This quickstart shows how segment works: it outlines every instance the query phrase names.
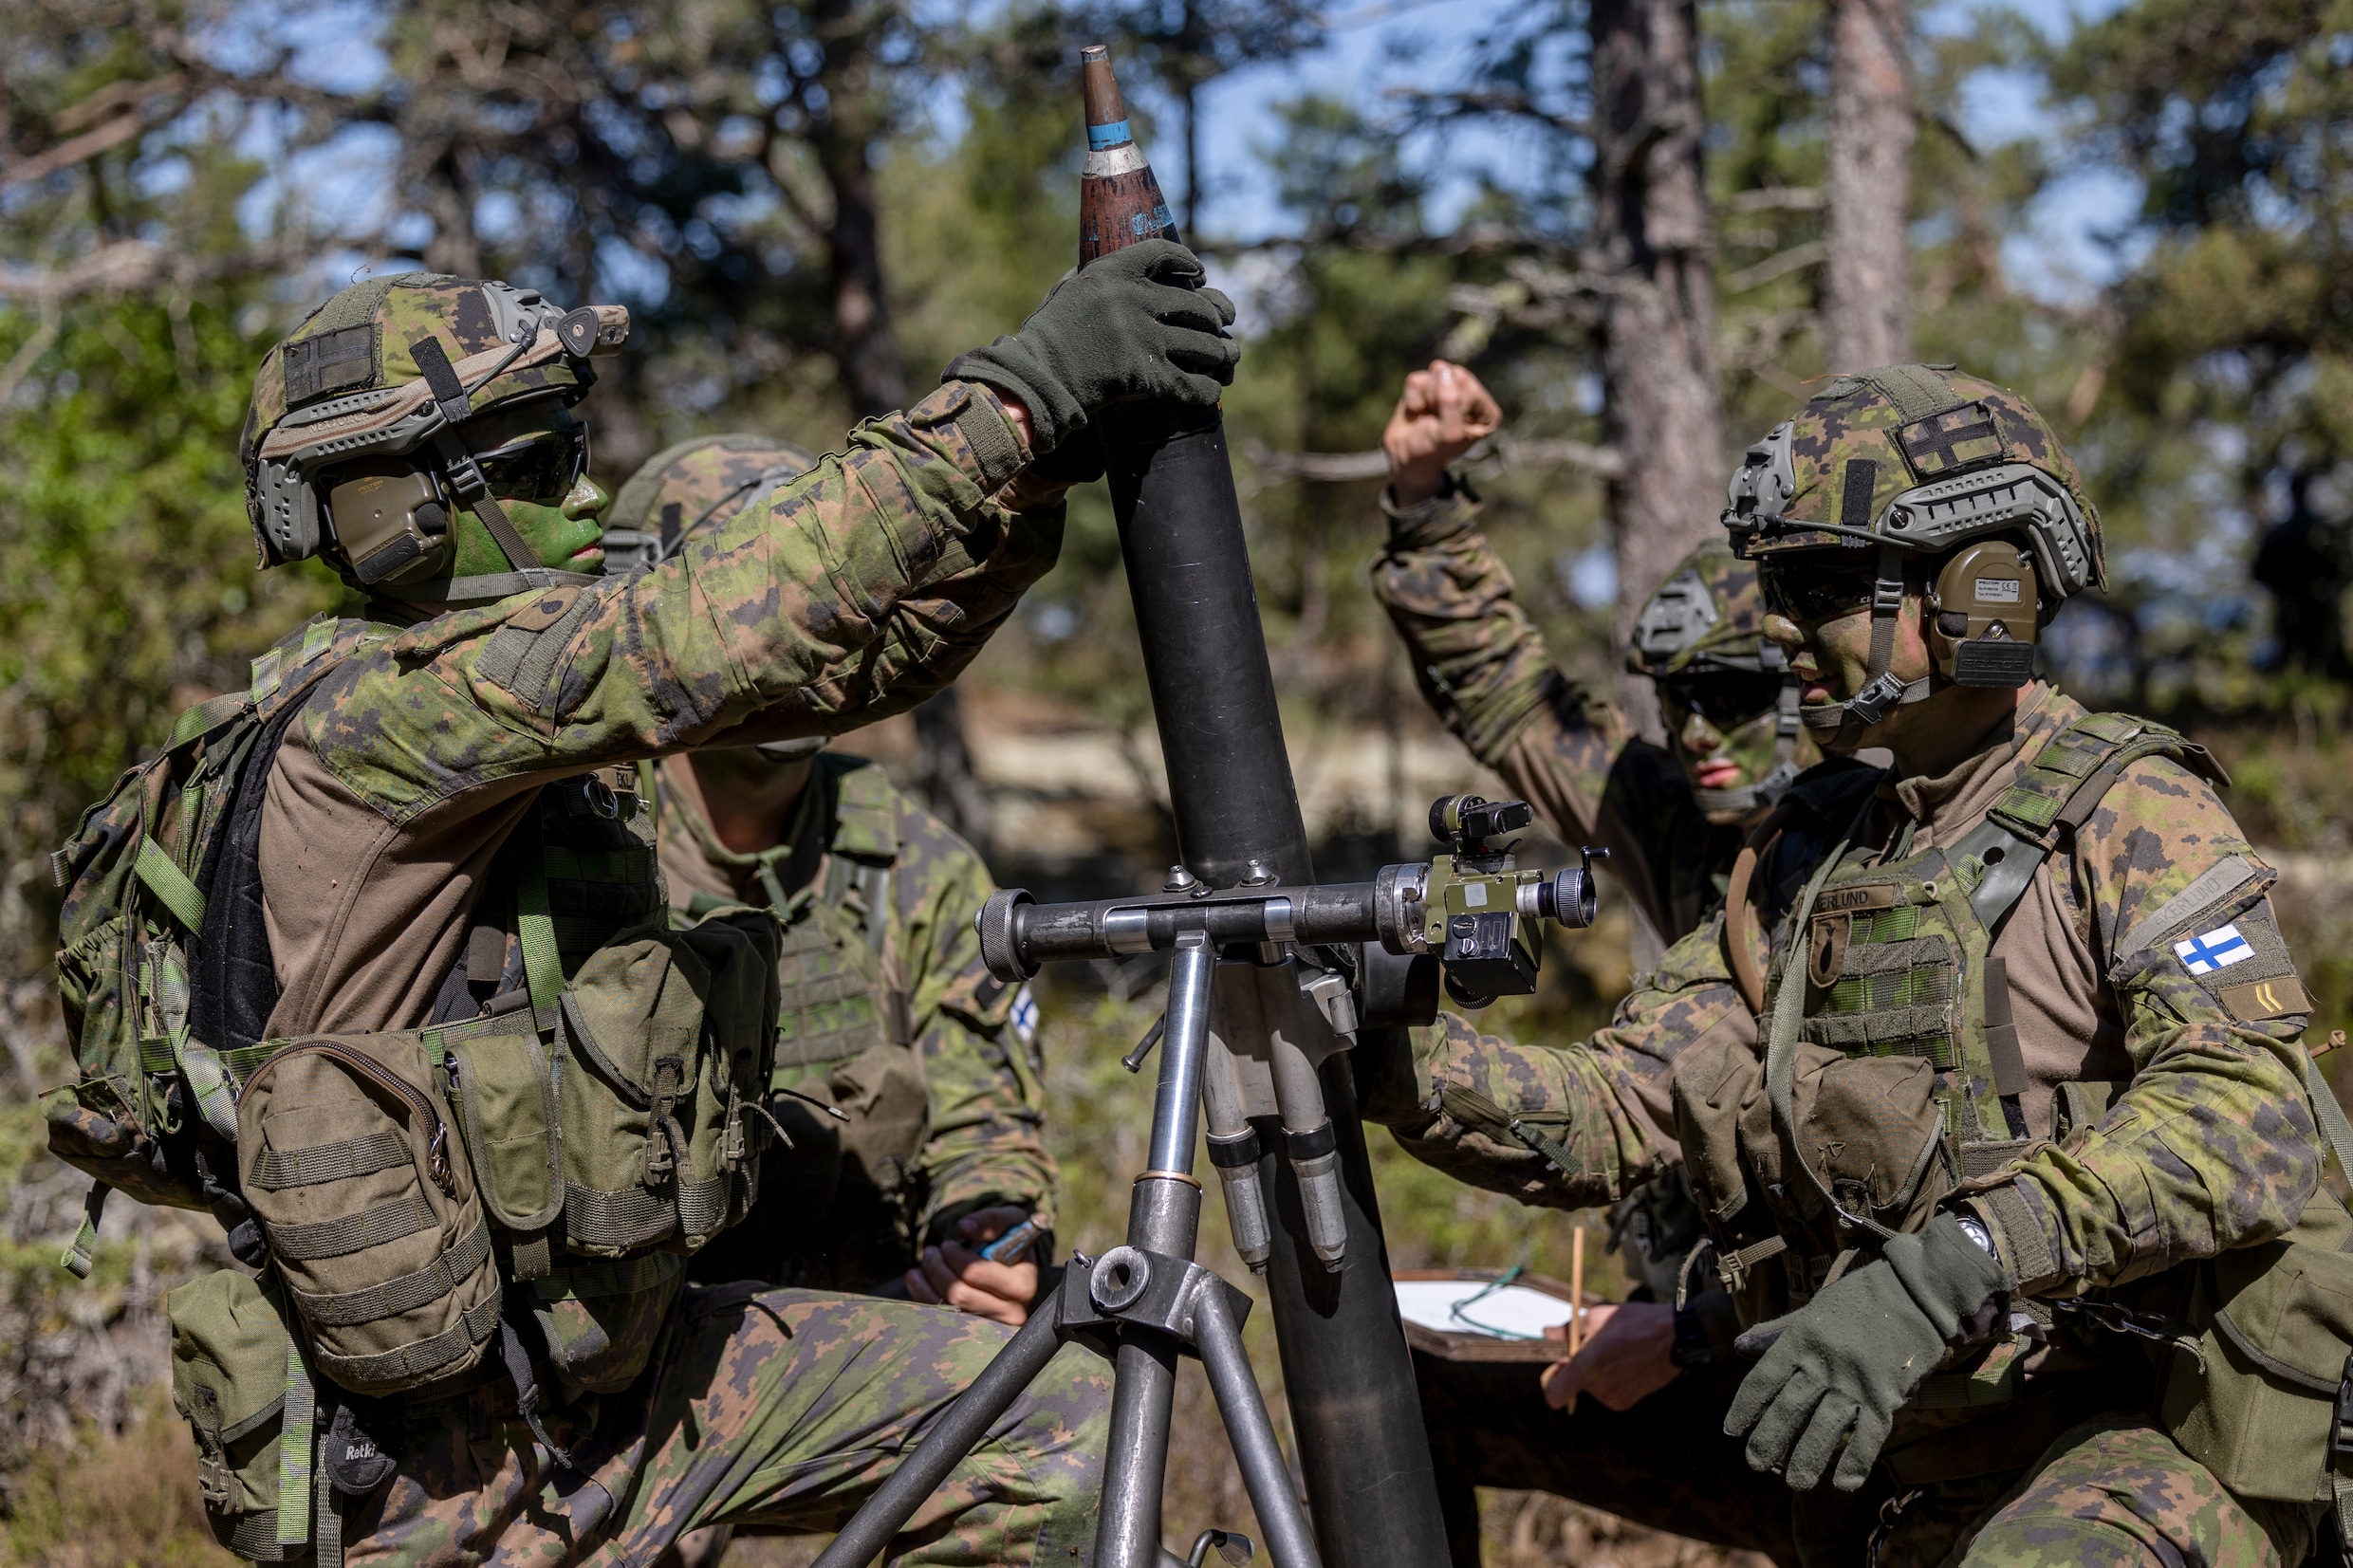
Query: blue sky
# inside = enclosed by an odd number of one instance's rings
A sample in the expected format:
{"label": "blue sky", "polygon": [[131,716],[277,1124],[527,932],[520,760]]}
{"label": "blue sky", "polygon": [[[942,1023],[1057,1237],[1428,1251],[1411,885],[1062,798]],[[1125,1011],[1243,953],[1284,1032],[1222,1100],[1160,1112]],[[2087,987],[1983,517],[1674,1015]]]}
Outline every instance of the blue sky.
{"label": "blue sky", "polygon": [[[1331,9],[1337,26],[1325,47],[1295,61],[1237,72],[1213,85],[1206,98],[1203,159],[1214,188],[1205,205],[1205,231],[1245,241],[1279,231],[1287,226],[1257,169],[1256,151],[1277,138],[1276,104],[1310,91],[1342,98],[1376,119],[1385,110],[1388,89],[1402,83],[1436,83],[1454,79],[1472,39],[1513,6],[1510,0],[1361,0]],[[2054,183],[2034,212],[2033,233],[2013,240],[2005,258],[2018,286],[2053,299],[2078,298],[2113,277],[2117,260],[2096,236],[2121,225],[2137,209],[2139,191],[2111,173],[2070,177]],[[1966,99],[1966,131],[1985,144],[2050,131],[2053,122],[2038,102],[2036,83],[2015,73],[1987,72],[1972,83]],[[2021,0],[2013,8],[2051,38],[2064,37],[2080,20],[2096,19],[2117,9],[2119,0]],[[1973,5],[1950,1],[1918,8],[1923,29],[1953,30],[1967,25]],[[1174,191],[1183,178],[1180,150],[1173,144],[1151,152],[1165,184]],[[1468,138],[1458,151],[1470,159],[1508,157],[1509,146],[1492,135]],[[1463,194],[1441,193],[1437,216]]]}

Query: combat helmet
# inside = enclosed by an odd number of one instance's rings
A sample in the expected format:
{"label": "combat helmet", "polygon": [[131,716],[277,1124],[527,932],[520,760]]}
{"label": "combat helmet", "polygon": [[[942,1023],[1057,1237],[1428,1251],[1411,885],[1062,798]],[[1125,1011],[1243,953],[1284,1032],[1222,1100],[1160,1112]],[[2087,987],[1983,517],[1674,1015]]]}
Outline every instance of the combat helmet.
{"label": "combat helmet", "polygon": [[[1737,556],[1728,539],[1709,539],[1684,559],[1643,606],[1635,622],[1625,666],[1671,692],[1678,690],[1724,732],[1770,710],[1778,713],[1772,768],[1755,783],[1733,789],[1693,788],[1695,800],[1704,812],[1748,814],[1776,802],[1798,774],[1799,689],[1782,649],[1763,636],[1764,610],[1756,567]],[[1729,702],[1725,711],[1707,711],[1708,703],[1691,701],[1711,686],[1725,691]]]}
{"label": "combat helmet", "polygon": [[[815,467],[818,457],[790,443],[749,434],[695,437],[662,450],[639,468],[620,489],[607,515],[604,544],[607,572],[621,573],[647,568],[674,557],[696,535],[717,528],[757,498]],[[815,755],[827,744],[823,735],[760,744],[753,748],[772,762],[782,764]]]}
{"label": "combat helmet", "polygon": [[[2099,521],[2073,463],[2045,418],[2021,396],[1942,364],[1901,364],[1840,376],[1747,452],[1731,483],[1723,522],[1741,558],[1766,563],[1800,552],[1860,551],[1854,569],[1814,555],[1806,563],[1826,575],[1820,591],[1832,597],[1851,587],[1848,609],[1869,604],[1874,622],[1865,685],[1848,701],[1805,709],[1803,720],[1829,744],[1851,738],[1897,706],[1925,699],[1938,677],[1955,685],[2015,688],[2032,679],[2034,641],[2066,599],[2106,583]],[[1935,672],[1907,686],[1889,671],[1908,558],[1944,558],[1928,589]],[[1769,598],[1786,578],[1769,570],[1764,578]]]}
{"label": "combat helmet", "polygon": [[790,443],[748,434],[696,437],[669,447],[647,461],[621,487],[607,514],[604,545],[607,572],[622,573],[669,559],[695,533],[719,526],[756,496],[816,467],[817,456]]}
{"label": "combat helmet", "polygon": [[[628,312],[616,304],[562,309],[532,289],[494,281],[411,273],[365,281],[334,294],[264,358],[240,441],[249,513],[262,567],[323,555],[357,586],[419,601],[473,602],[593,578],[543,566],[510,524],[486,478],[482,458],[463,434],[464,426],[529,400],[578,401],[595,381],[590,357],[618,351],[628,336]],[[434,581],[451,555],[448,513],[459,506],[479,516],[515,569],[504,574]],[[332,470],[332,492],[320,482]]]}

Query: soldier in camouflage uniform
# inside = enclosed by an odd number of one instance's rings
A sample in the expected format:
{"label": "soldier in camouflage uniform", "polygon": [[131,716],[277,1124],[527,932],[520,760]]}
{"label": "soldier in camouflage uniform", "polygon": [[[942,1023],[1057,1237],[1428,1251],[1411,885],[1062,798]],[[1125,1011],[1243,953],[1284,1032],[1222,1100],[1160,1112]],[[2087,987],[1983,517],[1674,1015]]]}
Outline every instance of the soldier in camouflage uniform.
{"label": "soldier in camouflage uniform", "polygon": [[[1691,932],[1722,898],[1743,837],[1817,753],[1798,730],[1796,692],[1776,648],[1765,641],[1755,570],[1717,538],[1682,561],[1638,618],[1628,668],[1654,678],[1670,731],[1666,748],[1642,739],[1612,704],[1588,696],[1560,671],[1514,594],[1512,579],[1477,526],[1479,501],[1449,467],[1500,423],[1493,398],[1468,369],[1440,360],[1409,376],[1383,437],[1392,471],[1380,500],[1389,537],[1370,577],[1404,644],[1425,697],[1456,737],[1566,842],[1609,847],[1608,868],[1666,942]],[[1703,1230],[1677,1170],[1625,1195],[1610,1217],[1638,1292],[1627,1303],[1595,1308],[1582,1353],[1534,1378],[1524,1365],[1414,1356],[1455,1561],[1469,1568],[1480,1559],[1476,1486],[1545,1490],[1687,1536],[1788,1558],[1788,1508],[1777,1485],[1729,1465],[1681,1465],[1719,1424],[1739,1382],[1729,1350],[1738,1331],[1728,1292],[1705,1288],[1675,1305],[1682,1264]],[[1682,1478],[1633,1486],[1633,1477]]]}
{"label": "soldier in camouflage uniform", "polygon": [[[652,769],[664,874],[674,907],[690,915],[721,902],[769,906],[786,919],[785,993],[770,1109],[794,1141],[763,1164],[764,1196],[750,1217],[697,1255],[691,1277],[900,1294],[949,1303],[1018,1327],[1036,1287],[1041,1246],[1030,1259],[991,1263],[971,1251],[1030,1217],[1050,1227],[1057,1174],[1043,1140],[1033,1001],[987,975],[972,918],[994,885],[975,850],[860,759],[795,741],[673,756]],[[817,459],[785,443],[737,435],[692,439],[657,455],[619,492],[606,533],[637,533],[664,557],[704,530],[722,526],[759,489],[804,473]],[[833,1121],[800,1096],[838,1109],[848,1120]]]}
{"label": "soldier in camouflage uniform", "polygon": [[[2335,1295],[2305,1297],[2310,1317],[2253,1307],[2330,1268],[2353,1224],[2319,1180],[2327,1136],[2353,1142],[2300,1042],[2309,1007],[2266,896],[2272,878],[2219,802],[2203,750],[2145,721],[2091,713],[2032,676],[2032,642],[2057,602],[2102,581],[2098,521],[2050,429],[2023,397],[1940,366],[1904,365],[1839,378],[1751,450],[1733,481],[1726,526],[1762,573],[1773,636],[1804,684],[1805,720],[1833,754],[1883,745],[1894,768],[1817,767],[1784,799],[1753,883],[1682,941],[1592,1042],[1565,1048],[1510,1043],[1450,1014],[1412,1042],[1417,1102],[1379,1108],[1410,1152],[1470,1181],[1563,1209],[1592,1207],[1680,1162],[1707,1219],[1714,1271],[1739,1301],[1750,1370],[1729,1420],[1755,1468],[1781,1470],[1795,1493],[1791,1528],[1803,1560],[1911,1563],[2303,1562],[2328,1498],[2353,1496],[2325,1436],[2353,1325]],[[1549,1133],[1558,1163],[1514,1129]]]}
{"label": "soldier in camouflage uniform", "polygon": [[1388,544],[1371,570],[1373,589],[1404,643],[1426,700],[1473,755],[1532,803],[1563,841],[1608,846],[1608,870],[1665,942],[1690,932],[1721,896],[1742,837],[1817,754],[1800,731],[1778,650],[1765,641],[1754,570],[1719,539],[1687,556],[1644,606],[1626,656],[1629,670],[1654,678],[1668,726],[1668,747],[1644,740],[1610,703],[1591,697],[1562,673],[1515,595],[1511,577],[1478,527],[1479,500],[1448,467],[1501,422],[1492,397],[1466,368],[1436,360],[1410,376],[1384,435],[1392,477],[1381,497]]}
{"label": "soldier in camouflage uniform", "polygon": [[[579,1021],[572,983],[601,954],[697,950],[605,946],[661,913],[660,882],[633,787],[639,761],[718,742],[749,745],[845,730],[913,704],[954,677],[1058,552],[1065,483],[1036,470],[1041,454],[1089,446],[1088,411],[1117,397],[1212,404],[1232,374],[1231,308],[1179,246],[1151,241],[1065,280],[1016,337],[967,357],[913,409],[862,423],[833,455],[644,573],[601,576],[602,492],[586,479],[586,434],[569,411],[627,329],[618,306],[561,312],[528,289],[419,273],[368,282],[335,295],[264,360],[243,442],[250,507],[265,563],[320,554],[366,596],[366,619],[315,623],[257,663],[255,689],[189,715],[195,732],[257,710],[269,717],[236,761],[215,851],[178,867],[151,839],[139,870],[188,927],[193,997],[164,996],[187,1113],[155,1135],[65,1104],[51,1147],[120,1180],[103,1157],[125,1146],[198,1178],[242,1256],[274,1281],[289,1258],[398,1257],[411,1200],[303,1227],[264,1217],[262,1198],[328,1215],[354,1177],[420,1183],[426,1155],[387,1168],[370,1141],[258,1154],[218,1112],[223,1075],[241,1085],[279,1062],[287,1041],[336,1032],[340,1061],[400,1063],[468,1028],[467,1044],[525,1005],[546,1042],[571,1041],[564,1148],[571,1150],[570,1085],[618,1042],[649,1056],[648,1079],[598,1065],[646,1111],[597,1137],[639,1139],[645,1163],[558,1190],[557,1229],[532,1228],[454,1176],[436,1131],[429,1172],[443,1193],[500,1216],[494,1253],[423,1249],[432,1266],[360,1295],[303,1297],[301,1334],[408,1315],[491,1289],[445,1336],[396,1348],[388,1364],[458,1369],[380,1400],[350,1397],[321,1373],[313,1487],[312,1384],[296,1337],[269,1451],[226,1448],[217,1374],[236,1393],[253,1320],[175,1319],[175,1356],[209,1354],[184,1406],[207,1445],[207,1503],[268,1508],[214,1521],[250,1557],[418,1562],[652,1561],[683,1532],[717,1522],[822,1531],[839,1526],[1008,1337],[1000,1324],[913,1303],[683,1281],[679,1248],[630,1251],[621,1224],[687,1225],[680,1108],[706,1104],[700,1080],[677,1081],[667,1018],[693,998],[675,985],[646,1003],[644,1044]],[[1083,1358],[1061,1360],[1012,1406],[899,1538],[900,1560],[966,1563],[1081,1559],[1091,1541],[1108,1379]],[[380,1099],[410,1128],[443,1125],[425,1094]],[[491,1058],[433,1055],[447,1097]],[[464,1138],[475,1171],[532,1173],[484,1142]],[[538,1095],[491,1107],[543,1137]],[[620,1239],[590,1257],[548,1241],[593,1232]],[[747,1125],[728,1100],[728,1156],[740,1169]],[[380,1064],[342,1081],[391,1085]]]}

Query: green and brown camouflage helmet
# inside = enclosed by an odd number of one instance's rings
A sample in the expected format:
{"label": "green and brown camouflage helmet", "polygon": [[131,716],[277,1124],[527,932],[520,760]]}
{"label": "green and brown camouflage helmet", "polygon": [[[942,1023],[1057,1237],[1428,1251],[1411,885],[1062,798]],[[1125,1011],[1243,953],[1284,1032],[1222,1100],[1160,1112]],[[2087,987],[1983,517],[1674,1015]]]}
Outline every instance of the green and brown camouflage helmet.
{"label": "green and brown camouflage helmet", "polygon": [[561,309],[535,290],[497,281],[413,272],[367,281],[337,292],[268,353],[260,368],[240,443],[249,508],[262,566],[317,556],[328,541],[317,478],[324,470],[363,458],[408,458],[449,466],[460,504],[473,505],[467,479],[480,480],[455,429],[495,408],[540,397],[576,402],[595,381],[590,357],[619,351],[629,332],[628,312],[617,304]]}
{"label": "green and brown camouflage helmet", "polygon": [[1769,656],[1763,636],[1764,607],[1755,565],[1739,558],[1727,539],[1707,540],[1681,562],[1645,603],[1635,623],[1624,661],[1629,672],[1662,680],[1721,673],[1759,673],[1767,670]]}
{"label": "green and brown camouflage helmet", "polygon": [[1902,364],[1839,376],[1748,452],[1732,480],[1723,522],[1743,559],[1842,546],[1896,545],[1910,554],[1942,555],[1988,535],[2015,535],[2031,550],[2047,613],[2079,592],[2106,585],[2099,521],[2074,464],[2046,419],[2025,397],[1940,364]]}
{"label": "green and brown camouflage helmet", "polygon": [[621,488],[607,515],[604,546],[607,572],[620,573],[670,559],[692,535],[722,525],[756,498],[817,466],[817,456],[790,443],[748,434],[695,437],[665,449],[644,463]]}

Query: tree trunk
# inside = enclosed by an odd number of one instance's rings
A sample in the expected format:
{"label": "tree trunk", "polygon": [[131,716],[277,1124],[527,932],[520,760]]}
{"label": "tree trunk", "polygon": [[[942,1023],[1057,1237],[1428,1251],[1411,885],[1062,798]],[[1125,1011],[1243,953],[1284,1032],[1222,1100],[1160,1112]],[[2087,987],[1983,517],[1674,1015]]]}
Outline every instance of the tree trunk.
{"label": "tree trunk", "polygon": [[[1595,161],[1592,177],[1597,246],[1611,277],[1603,327],[1606,430],[1625,467],[1607,489],[1620,591],[1614,631],[1618,644],[1627,643],[1641,604],[1685,554],[1718,529],[1726,481],[1716,356],[1713,217],[1703,184],[1698,43],[1695,0],[1594,0],[1591,11]],[[1658,704],[1649,681],[1629,676],[1621,681],[1621,704],[1645,733],[1658,734]]]}
{"label": "tree trunk", "polygon": [[1828,369],[1860,370],[1911,360],[1910,161],[1915,137],[1906,0],[1834,0],[1825,236],[1828,252],[1822,319]]}
{"label": "tree trunk", "polygon": [[814,14],[816,36],[825,40],[824,106],[812,126],[811,144],[833,201],[833,215],[826,233],[835,320],[834,354],[845,397],[856,417],[864,418],[903,408],[908,400],[908,387],[892,323],[882,272],[872,146],[885,132],[871,96],[882,89],[868,79],[879,69],[871,49],[886,20],[879,11],[860,20],[853,0],[820,0]]}

